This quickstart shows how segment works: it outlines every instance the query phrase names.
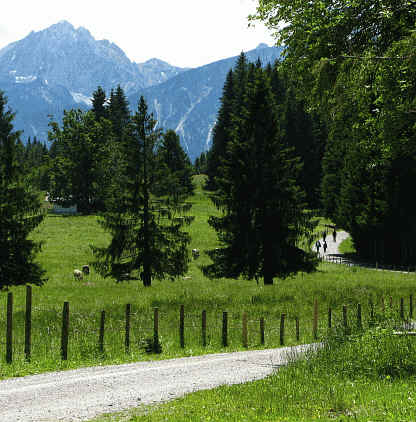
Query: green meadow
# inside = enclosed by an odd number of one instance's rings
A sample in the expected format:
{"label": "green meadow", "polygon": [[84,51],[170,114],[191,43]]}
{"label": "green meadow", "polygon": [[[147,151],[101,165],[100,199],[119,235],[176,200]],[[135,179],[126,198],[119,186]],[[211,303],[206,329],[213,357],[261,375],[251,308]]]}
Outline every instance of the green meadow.
{"label": "green meadow", "polygon": [[[286,313],[285,345],[311,342],[314,300],[319,304],[319,339],[327,338],[327,308],[333,308],[333,326],[341,324],[343,304],[348,306],[349,324],[354,326],[357,304],[362,304],[363,324],[368,325],[370,299],[375,305],[376,312],[380,311],[383,298],[387,306],[392,296],[393,309],[388,311],[397,316],[400,298],[405,298],[405,313],[409,312],[409,295],[415,293],[415,273],[398,273],[344,266],[323,262],[315,274],[301,274],[284,280],[276,279],[274,285],[265,287],[252,280],[206,279],[199,268],[210,259],[202,251],[217,246],[216,235],[207,223],[208,216],[217,212],[201,187],[202,179],[197,177],[195,195],[191,198],[195,220],[190,227],[193,248],[201,249],[201,256],[191,262],[188,273],[174,281],[154,280],[151,288],[144,288],[139,281],[117,283],[111,279],[104,279],[92,270],[90,275],[79,281],[74,279],[73,270],[93,262],[90,245],[103,245],[110,240],[99,224],[97,216],[56,216],[50,213],[32,236],[45,242],[38,259],[47,272],[48,280],[43,287],[33,287],[32,336],[32,353],[30,363],[24,357],[24,331],[25,287],[10,288],[14,296],[13,333],[13,363],[5,364],[5,334],[0,344],[0,378],[87,366],[110,364],[239,350],[243,350],[241,328],[242,312],[248,312],[248,349],[280,347],[280,315]],[[166,405],[159,410],[147,409],[144,415],[117,415],[114,420],[211,420],[300,420],[349,418],[371,398],[376,409],[385,398],[383,391],[387,388],[394,396],[385,402],[386,409],[402,401],[403,390],[414,385],[413,379],[403,378],[396,380],[375,377],[349,381],[338,369],[331,372],[329,360],[315,367],[325,369],[313,371],[308,361],[292,365],[267,379],[242,386],[225,387],[209,392],[202,392]],[[60,349],[63,301],[70,302],[70,323],[68,361],[61,361]],[[145,344],[153,335],[153,310],[157,306],[160,315],[159,330],[162,354],[146,353]],[[126,352],[124,344],[125,304],[131,304],[130,350]],[[229,346],[224,348],[221,341],[222,312],[227,310],[229,317]],[[0,294],[0,333],[5,333],[7,292]],[[179,308],[185,306],[185,347],[181,348],[179,338]],[[98,345],[100,314],[103,309],[106,313],[104,343],[104,352],[100,351]],[[202,346],[201,329],[201,310],[207,312],[207,346]],[[259,318],[265,318],[265,345],[260,344]],[[300,320],[300,339],[296,339],[295,318]],[[282,417],[287,412],[295,416]],[[356,391],[361,384],[362,393]]]}
{"label": "green meadow", "polygon": [[314,421],[378,421],[414,421],[416,417],[416,382],[415,378],[416,366],[416,357],[415,340],[409,337],[396,337],[388,323],[381,328],[374,328],[370,330],[350,335],[347,339],[342,340],[334,334],[326,338],[326,345],[317,353],[281,369],[267,378],[247,384],[220,387],[212,390],[193,393],[182,398],[157,406],[144,406],[127,412],[99,417],[93,422],[151,422],[170,421],[174,422],[197,421],[246,421],[277,421],[281,422]]}

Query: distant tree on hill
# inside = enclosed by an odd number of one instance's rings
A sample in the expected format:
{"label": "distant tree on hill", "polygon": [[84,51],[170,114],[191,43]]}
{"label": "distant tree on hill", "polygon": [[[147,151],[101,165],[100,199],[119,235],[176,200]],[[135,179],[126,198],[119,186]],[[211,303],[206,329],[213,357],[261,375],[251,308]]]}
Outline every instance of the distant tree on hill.
{"label": "distant tree on hill", "polygon": [[206,174],[207,172],[207,170],[208,152],[205,151],[201,153],[199,157],[196,158],[194,165],[195,173],[198,174]]}
{"label": "distant tree on hill", "polygon": [[162,141],[157,150],[157,158],[162,168],[161,170],[166,172],[164,189],[171,194],[176,190],[178,195],[191,195],[194,189],[192,181],[193,169],[189,158],[181,146],[179,137],[173,130],[169,130],[163,134]]}
{"label": "distant tree on hill", "polygon": [[0,90],[0,289],[6,289],[10,286],[30,283],[40,285],[46,280],[44,271],[35,261],[36,254],[40,249],[41,244],[28,239],[29,234],[40,224],[43,219],[44,215],[41,211],[40,193],[35,190],[25,181],[21,169],[18,165],[17,156],[20,133],[13,131],[13,121],[15,114],[6,108],[7,99]]}
{"label": "distant tree on hill", "polygon": [[51,129],[49,133],[49,138],[53,143],[51,149],[52,156],[50,197],[64,205],[76,204],[80,213],[89,213],[97,211],[102,203],[106,188],[108,187],[111,168],[108,168],[106,158],[109,152],[109,141],[112,135],[110,122],[103,118],[97,123],[93,111],[85,112],[78,110],[71,110],[64,113],[62,128],[55,122],[50,123]]}
{"label": "distant tree on hill", "polygon": [[108,112],[108,118],[112,124],[112,130],[114,135],[117,142],[123,142],[125,135],[125,131],[130,121],[130,114],[129,105],[125,93],[119,84],[115,91],[111,89],[111,91],[107,108]]}
{"label": "distant tree on hill", "polygon": [[99,120],[102,118],[108,118],[109,114],[109,112],[106,103],[106,94],[104,90],[103,90],[101,86],[98,86],[97,90],[93,92],[92,106],[92,110],[94,114],[96,119]]}
{"label": "distant tree on hill", "polygon": [[216,231],[221,246],[208,252],[214,263],[204,267],[205,274],[211,277],[224,277],[237,278],[242,275],[248,278],[263,278],[265,284],[273,284],[273,277],[286,277],[301,271],[311,272],[316,268],[317,260],[310,248],[302,249],[303,243],[310,243],[312,230],[309,216],[305,211],[305,195],[298,185],[298,179],[302,164],[285,141],[278,112],[269,77],[259,66],[253,65],[240,74],[245,75],[239,82],[246,85],[238,88],[238,102],[237,113],[230,118],[234,123],[215,180],[218,188],[212,196],[214,203],[221,212],[221,216],[210,216],[209,223]]}
{"label": "distant tree on hill", "polygon": [[[182,197],[175,194],[176,190],[166,179],[166,174],[157,155],[158,147],[160,143],[161,131],[156,129],[156,121],[148,111],[146,101],[141,97],[135,114],[130,120],[127,136],[121,146],[120,165],[119,171],[114,173],[113,184],[105,212],[101,224],[111,235],[111,241],[108,247],[92,247],[96,260],[95,267],[104,276],[113,276],[119,281],[140,277],[145,287],[151,286],[153,278],[172,278],[184,274],[187,270],[189,257],[188,248],[190,236],[181,229],[194,219],[186,214],[191,205],[182,202]],[[177,139],[171,133],[168,138],[176,143]],[[174,193],[165,190],[165,186],[172,187]]]}

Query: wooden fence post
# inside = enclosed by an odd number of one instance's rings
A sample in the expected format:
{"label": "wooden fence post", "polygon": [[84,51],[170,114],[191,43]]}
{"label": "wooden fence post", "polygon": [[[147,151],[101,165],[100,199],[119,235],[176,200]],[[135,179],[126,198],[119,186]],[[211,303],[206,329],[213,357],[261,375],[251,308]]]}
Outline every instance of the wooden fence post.
{"label": "wooden fence post", "polygon": [[155,353],[159,353],[160,349],[159,340],[159,310],[156,306],[156,308],[154,308],[154,326],[153,345],[153,352]]}
{"label": "wooden fence post", "polygon": [[7,296],[7,315],[6,338],[6,362],[11,365],[13,358],[13,293],[9,292]]}
{"label": "wooden fence post", "polygon": [[372,299],[371,297],[369,301],[370,311],[370,317],[371,321],[373,321],[375,316],[374,313],[374,304]]}
{"label": "wooden fence post", "polygon": [[400,298],[400,317],[403,321],[404,319],[404,298]]}
{"label": "wooden fence post", "polygon": [[298,342],[300,339],[299,321],[299,319],[297,316],[295,319],[296,339]]}
{"label": "wooden fence post", "polygon": [[264,317],[261,317],[260,320],[260,342],[263,346],[265,343],[265,322]]}
{"label": "wooden fence post", "polygon": [[31,356],[31,330],[32,308],[32,288],[29,284],[26,287],[26,302],[25,325],[25,349],[24,347],[25,357],[26,361],[30,362]]}
{"label": "wooden fence post", "polygon": [[361,305],[359,302],[357,305],[357,328],[361,329],[362,327],[362,310]]}
{"label": "wooden fence post", "polygon": [[313,325],[313,338],[316,339],[318,338],[318,302],[316,298],[314,301],[314,306]]}
{"label": "wooden fence post", "polygon": [[347,306],[345,305],[343,305],[343,325],[345,333],[347,333],[348,329],[348,321]]}
{"label": "wooden fence post", "polygon": [[206,333],[207,329],[206,310],[203,310],[202,313],[202,343],[203,347],[206,347],[207,343],[207,337]]}
{"label": "wooden fence post", "polygon": [[179,331],[180,343],[180,347],[183,348],[185,347],[184,328],[184,305],[181,305],[180,308],[180,320]]}
{"label": "wooden fence post", "polygon": [[285,319],[286,315],[285,314],[281,314],[280,325],[280,345],[284,345],[285,325]]}
{"label": "wooden fence post", "polygon": [[328,309],[328,329],[331,329],[332,327],[332,310],[330,306]]}
{"label": "wooden fence post", "polygon": [[61,356],[62,360],[67,360],[68,356],[68,348],[69,326],[69,302],[64,302],[63,309],[62,325],[61,346]]}
{"label": "wooden fence post", "polygon": [[242,341],[243,347],[248,348],[248,338],[247,319],[247,313],[245,312],[243,312],[242,317]]}
{"label": "wooden fence post", "polygon": [[130,320],[131,308],[131,304],[127,304],[126,307],[125,318],[126,316],[125,327],[125,347],[126,353],[128,353],[130,349]]}
{"label": "wooden fence post", "polygon": [[105,322],[105,313],[104,309],[101,313],[100,323],[99,336],[99,349],[100,353],[104,353],[104,340]]}
{"label": "wooden fence post", "polygon": [[228,347],[228,312],[224,311],[223,313],[222,326],[222,343],[223,347]]}

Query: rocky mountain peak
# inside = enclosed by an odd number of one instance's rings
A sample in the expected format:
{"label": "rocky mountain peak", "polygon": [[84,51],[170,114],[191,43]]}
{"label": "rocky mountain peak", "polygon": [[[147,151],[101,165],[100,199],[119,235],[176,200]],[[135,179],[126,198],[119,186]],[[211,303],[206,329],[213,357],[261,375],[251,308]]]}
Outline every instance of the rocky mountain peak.
{"label": "rocky mountain peak", "polygon": [[260,43],[256,48],[256,49],[260,49],[269,48],[269,46],[265,43]]}

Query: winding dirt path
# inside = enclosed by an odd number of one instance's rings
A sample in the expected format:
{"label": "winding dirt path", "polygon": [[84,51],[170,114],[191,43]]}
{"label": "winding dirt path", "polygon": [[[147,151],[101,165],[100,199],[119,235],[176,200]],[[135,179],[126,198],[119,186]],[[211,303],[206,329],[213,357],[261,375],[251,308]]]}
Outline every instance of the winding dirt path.
{"label": "winding dirt path", "polygon": [[315,345],[302,345],[298,346],[265,350],[206,355],[194,357],[102,367],[93,367],[67,371],[49,373],[5,380],[0,382],[0,421],[19,422],[85,421],[102,414],[122,411],[139,405],[156,403],[179,397],[194,391],[213,388],[220,385],[242,383],[266,377],[278,368]]}

